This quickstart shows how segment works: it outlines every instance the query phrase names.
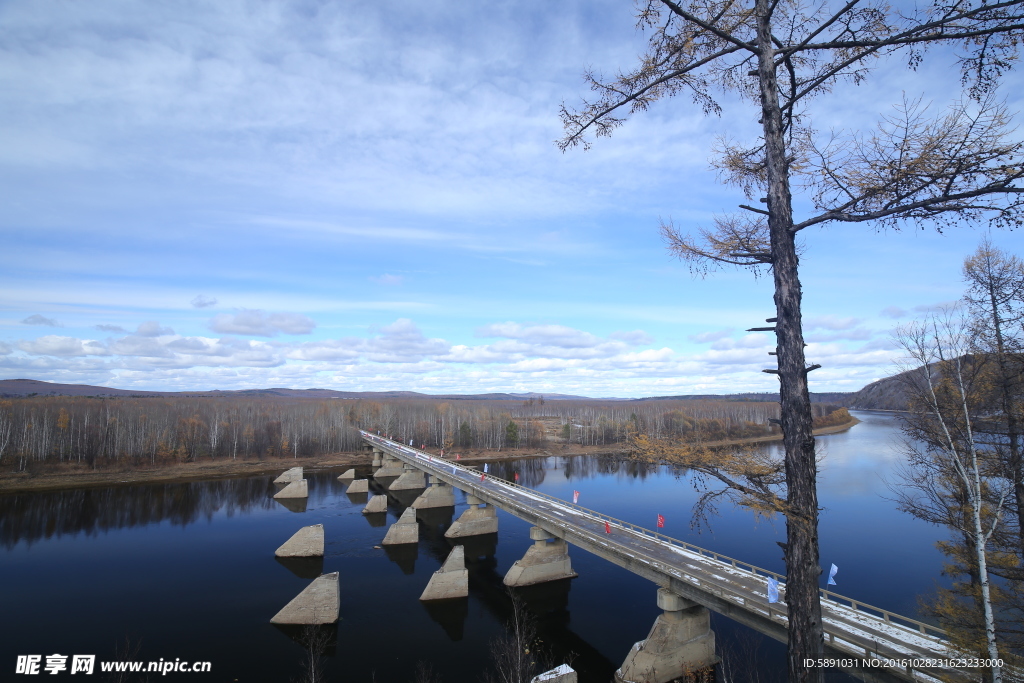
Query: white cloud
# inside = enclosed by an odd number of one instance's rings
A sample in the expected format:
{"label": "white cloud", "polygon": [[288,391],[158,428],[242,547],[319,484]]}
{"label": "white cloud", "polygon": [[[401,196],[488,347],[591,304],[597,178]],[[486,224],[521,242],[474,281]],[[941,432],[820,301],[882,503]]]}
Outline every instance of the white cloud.
{"label": "white cloud", "polygon": [[38,314],[34,314],[21,321],[23,324],[54,327],[61,327],[63,326],[54,319],[45,317]]}
{"label": "white cloud", "polygon": [[697,343],[701,343],[714,342],[723,339],[732,335],[734,331],[732,328],[721,330],[701,333],[694,335],[690,335],[688,339]]}
{"label": "white cloud", "polygon": [[914,306],[912,310],[916,312],[928,314],[935,313],[941,313],[945,311],[959,308],[963,302],[958,300],[952,300],[948,301],[944,301],[931,304],[927,304]]}
{"label": "white cloud", "polygon": [[200,294],[193,298],[190,303],[194,308],[201,308],[212,307],[218,303],[217,299]]}
{"label": "white cloud", "polygon": [[633,331],[615,331],[610,334],[609,338],[622,341],[632,346],[645,346],[651,344],[654,340],[652,336],[642,330],[635,330]]}
{"label": "white cloud", "polygon": [[880,312],[881,316],[897,319],[905,316],[909,313],[906,310],[896,306],[888,306]]}
{"label": "white cloud", "polygon": [[209,321],[209,328],[217,333],[262,336],[275,336],[280,333],[293,334],[309,334],[317,326],[313,320],[304,315],[290,312],[283,312],[267,313],[261,310],[243,310],[234,314],[219,314]]}
{"label": "white cloud", "polygon": [[174,335],[174,330],[169,327],[161,327],[157,321],[145,321],[139,325],[135,334],[142,337],[154,337]]}
{"label": "white cloud", "polygon": [[117,325],[105,324],[99,324],[95,325],[95,329],[106,332],[117,333],[125,333],[128,331],[122,327]]}
{"label": "white cloud", "polygon": [[366,343],[366,358],[378,362],[390,362],[405,363],[416,362],[427,356],[433,356],[446,353],[451,345],[442,339],[427,339],[411,320],[402,318],[380,329],[381,334]]}
{"label": "white cloud", "polygon": [[737,340],[726,338],[720,339],[711,345],[711,349],[719,351],[734,349],[753,349],[774,348],[775,342],[774,338],[767,334],[761,333],[749,333]]}
{"label": "white cloud", "polygon": [[18,342],[17,347],[24,352],[34,355],[54,356],[59,357],[99,355],[108,355],[108,351],[101,342],[90,340],[83,340],[71,337],[52,335],[48,335],[32,340],[25,340]]}

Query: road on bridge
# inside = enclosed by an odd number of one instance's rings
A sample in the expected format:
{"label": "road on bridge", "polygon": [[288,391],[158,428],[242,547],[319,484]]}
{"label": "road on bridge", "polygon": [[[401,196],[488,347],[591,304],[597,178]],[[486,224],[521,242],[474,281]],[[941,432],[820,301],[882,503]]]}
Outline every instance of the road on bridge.
{"label": "road on bridge", "polygon": [[[365,442],[459,489],[535,525],[549,533],[638,574],[669,590],[747,625],[782,642],[786,642],[788,617],[785,603],[768,603],[767,578],[779,581],[781,601],[785,591],[784,576],[693,545],[461,465],[371,433],[360,430]],[[865,681],[899,681],[976,680],[977,675],[939,664],[955,655],[950,653],[940,628],[822,590],[822,613],[827,652],[831,657],[853,659],[867,666],[839,667]]]}

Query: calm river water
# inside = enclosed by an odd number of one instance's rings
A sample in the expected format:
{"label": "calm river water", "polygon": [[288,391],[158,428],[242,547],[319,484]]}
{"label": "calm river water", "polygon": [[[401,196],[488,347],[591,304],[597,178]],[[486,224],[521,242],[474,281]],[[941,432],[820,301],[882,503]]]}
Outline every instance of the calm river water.
{"label": "calm river water", "polygon": [[[364,502],[350,499],[334,473],[310,474],[310,496],[304,509],[295,512],[271,499],[275,489],[270,476],[180,484],[100,488],[0,497],[0,592],[4,625],[0,629],[0,680],[29,680],[13,674],[17,655],[95,654],[98,661],[115,659],[126,638],[139,653],[133,659],[211,661],[212,673],[168,675],[166,679],[204,681],[298,681],[303,650],[296,633],[272,626],[268,619],[320,572],[340,572],[341,616],[327,664],[331,681],[399,683],[413,682],[418,661],[428,662],[445,683],[477,682],[490,665],[489,642],[499,634],[511,608],[500,579],[530,544],[528,524],[500,511],[500,534],[470,547],[470,598],[443,609],[427,608],[417,598],[451,548],[442,535],[452,516],[433,514],[422,522],[420,545],[401,555],[376,549],[388,527],[379,519],[373,523],[360,513]],[[898,459],[898,423],[890,414],[857,413],[863,422],[847,432],[818,439],[825,457],[820,481],[822,566],[838,565],[836,592],[906,615],[916,615],[917,598],[941,582],[942,557],[934,547],[945,532],[899,513],[888,499],[885,479]],[[691,529],[691,506],[699,495],[690,477],[666,468],[647,468],[597,457],[551,458],[492,463],[491,473],[509,477],[519,471],[522,483],[568,500],[579,489],[580,504],[653,529],[658,513],[665,516],[667,534],[781,573],[782,521],[757,521],[749,511],[724,506],[709,528]],[[559,663],[570,653],[583,681],[607,683],[635,641],[644,639],[657,614],[654,585],[579,549],[570,550],[578,578],[523,595],[538,616],[542,638]],[[734,652],[766,681],[784,680],[784,647],[719,617],[712,618],[720,649]],[[327,549],[321,566],[283,565],[273,551],[302,525],[324,523]],[[393,504],[386,517],[389,525],[404,508]],[[467,507],[458,494],[455,517]]]}

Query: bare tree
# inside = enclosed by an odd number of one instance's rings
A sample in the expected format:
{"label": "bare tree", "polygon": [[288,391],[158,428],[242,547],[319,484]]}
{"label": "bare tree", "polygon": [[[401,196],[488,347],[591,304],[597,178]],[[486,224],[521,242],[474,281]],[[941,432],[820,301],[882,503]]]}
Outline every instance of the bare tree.
{"label": "bare tree", "polygon": [[326,668],[326,654],[336,637],[330,629],[322,626],[307,625],[303,627],[300,641],[305,651],[302,661],[302,673],[298,683],[325,683],[328,679]]}
{"label": "bare tree", "polygon": [[998,416],[996,430],[1005,440],[1008,473],[1014,489],[1018,537],[1018,556],[1024,561],[1024,466],[1019,403],[1024,392],[1024,367],[1021,356],[1022,348],[1021,325],[1024,320],[1024,264],[1016,257],[1002,252],[985,239],[974,254],[964,261],[964,276],[968,283],[968,290],[964,297],[973,318],[973,347],[987,358],[993,370],[991,381],[994,397],[992,414]]}
{"label": "bare tree", "polygon": [[509,588],[508,593],[512,603],[512,612],[504,634],[494,639],[491,643],[490,650],[495,669],[493,673],[487,673],[484,679],[490,683],[529,683],[538,672],[538,663],[536,623],[533,615],[529,613],[522,600],[513,590]]}
{"label": "bare tree", "polygon": [[[1008,112],[992,95],[1000,77],[1016,56],[1019,36],[1024,26],[1024,1],[939,0],[910,7],[869,0],[851,0],[842,3],[795,0],[638,0],[640,28],[650,32],[649,48],[636,68],[607,80],[588,72],[585,79],[598,96],[577,109],[561,108],[566,134],[559,142],[561,149],[590,144],[587,135],[607,136],[631,114],[646,109],[657,99],[686,92],[706,114],[721,112],[715,89],[735,92],[752,103],[762,130],[758,140],[746,146],[723,142],[715,165],[751,198],[758,192],[764,207],[740,205],[748,214],[724,217],[694,238],[669,223],[661,226],[672,250],[702,271],[724,264],[771,268],[775,289],[777,353],[782,426],[784,436],[787,530],[788,669],[790,681],[821,681],[821,670],[804,668],[802,660],[822,656],[823,643],[818,582],[820,572],[817,527],[816,465],[807,382],[808,366],[805,359],[796,237],[804,227],[834,223],[872,222],[897,226],[905,221],[953,224],[966,219],[987,218],[1003,226],[1020,224],[1021,144],[1009,141]],[[844,81],[862,82],[879,59],[903,51],[911,68],[919,65],[928,46],[956,48],[968,99],[944,114],[932,115],[915,101],[906,102],[872,134],[816,132],[809,123],[809,102]],[[811,215],[797,221],[791,204],[794,184],[810,202]]]}
{"label": "bare tree", "polygon": [[[903,447],[909,462],[902,472],[902,486],[892,488],[900,508],[920,518],[952,528],[965,539],[976,575],[978,601],[983,617],[985,655],[992,660],[999,658],[991,582],[989,576],[989,543],[1000,523],[1009,489],[1004,483],[996,449],[985,449],[978,441],[977,421],[984,389],[978,386],[982,361],[969,355],[971,334],[967,320],[948,311],[941,316],[900,328],[897,339],[906,352],[912,370],[904,375],[911,411],[904,421],[904,430],[909,438]],[[998,683],[1002,680],[1000,667],[991,667],[991,680]]]}

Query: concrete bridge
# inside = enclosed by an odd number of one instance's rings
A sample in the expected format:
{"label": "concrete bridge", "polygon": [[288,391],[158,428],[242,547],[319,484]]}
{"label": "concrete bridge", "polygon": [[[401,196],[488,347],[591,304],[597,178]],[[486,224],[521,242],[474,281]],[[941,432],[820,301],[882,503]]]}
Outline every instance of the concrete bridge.
{"label": "concrete bridge", "polygon": [[[374,451],[375,478],[397,477],[389,486],[397,491],[423,489],[412,508],[454,504],[452,487],[465,491],[470,506],[445,534],[452,538],[497,532],[496,507],[532,524],[531,537],[536,542],[505,576],[506,585],[520,586],[573,577],[567,544],[571,544],[636,573],[658,585],[658,605],[665,611],[656,621],[647,639],[636,644],[615,676],[620,681],[669,681],[687,670],[698,670],[714,664],[714,635],[709,628],[709,609],[726,616],[784,643],[787,639],[787,608],[783,601],[786,577],[539,492],[361,430],[362,437]],[[977,674],[927,662],[951,657],[942,629],[822,589],[821,602],[827,657],[856,662],[840,668],[864,681],[977,681]],[[455,555],[462,557],[459,545],[430,583],[440,580],[440,597],[448,597],[444,586],[456,586],[457,577],[443,575]],[[768,603],[767,579],[779,581],[780,603]]]}

